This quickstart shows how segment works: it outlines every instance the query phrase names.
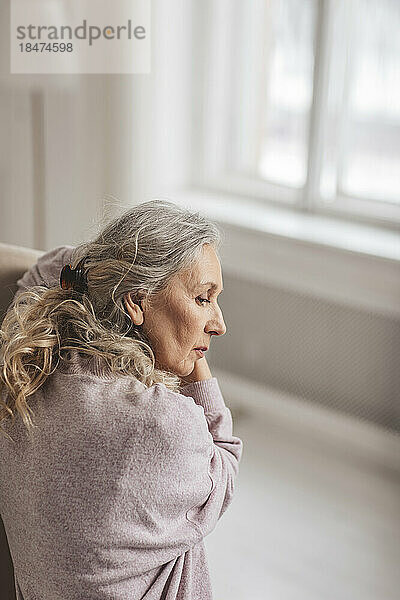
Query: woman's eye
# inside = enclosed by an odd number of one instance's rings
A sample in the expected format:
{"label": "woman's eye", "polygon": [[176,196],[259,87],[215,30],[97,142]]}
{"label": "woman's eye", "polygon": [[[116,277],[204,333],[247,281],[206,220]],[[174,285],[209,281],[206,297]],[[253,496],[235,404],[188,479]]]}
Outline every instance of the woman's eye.
{"label": "woman's eye", "polygon": [[203,298],[199,296],[195,299],[197,300],[201,303],[210,303],[210,300],[206,299],[208,298]]}

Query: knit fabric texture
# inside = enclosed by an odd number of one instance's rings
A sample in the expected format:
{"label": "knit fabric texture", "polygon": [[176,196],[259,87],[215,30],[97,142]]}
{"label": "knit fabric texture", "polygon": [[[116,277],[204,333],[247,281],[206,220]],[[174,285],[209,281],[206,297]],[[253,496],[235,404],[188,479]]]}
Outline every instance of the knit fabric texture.
{"label": "knit fabric texture", "polygon": [[[216,378],[189,384],[176,394],[160,383],[148,388],[132,376],[118,377],[109,373],[100,360],[71,350],[41,388],[29,398],[37,427],[29,435],[21,419],[5,422],[4,429],[13,440],[0,431],[0,509],[14,566],[17,600],[211,600],[212,592],[203,538],[212,531],[232,500],[243,447],[242,441],[233,435],[231,411],[226,407]],[[20,290],[36,285],[56,286],[62,266],[70,259],[73,247],[60,247],[43,255],[35,266],[18,281]]]}

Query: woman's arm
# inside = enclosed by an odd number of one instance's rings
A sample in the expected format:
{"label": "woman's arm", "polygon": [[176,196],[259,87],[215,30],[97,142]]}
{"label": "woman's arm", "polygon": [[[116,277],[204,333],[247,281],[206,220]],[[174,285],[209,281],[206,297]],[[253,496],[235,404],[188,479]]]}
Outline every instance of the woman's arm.
{"label": "woman's arm", "polygon": [[40,257],[35,265],[29,270],[17,281],[18,289],[15,295],[15,299],[24,291],[34,286],[44,286],[49,288],[59,286],[60,273],[63,266],[70,262],[74,247],[72,246],[60,246],[45,253]]}
{"label": "woman's arm", "polygon": [[152,423],[147,435],[140,438],[140,453],[137,447],[137,440],[133,440],[131,473],[130,479],[135,487],[140,489],[140,501],[152,515],[150,521],[144,520],[141,525],[143,548],[154,558],[155,564],[159,564],[169,556],[178,556],[197,543],[212,531],[232,500],[243,446],[242,441],[233,434],[232,416],[225,404],[216,377],[191,383],[183,388],[181,393],[172,392],[161,384],[154,385],[145,392],[139,404],[146,406],[147,414],[152,415]]}

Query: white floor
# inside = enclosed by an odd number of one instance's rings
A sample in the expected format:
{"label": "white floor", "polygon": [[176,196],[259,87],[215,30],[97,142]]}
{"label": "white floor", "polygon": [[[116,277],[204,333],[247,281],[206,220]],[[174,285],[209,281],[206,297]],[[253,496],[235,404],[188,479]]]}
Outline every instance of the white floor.
{"label": "white floor", "polygon": [[243,439],[244,449],[234,500],[213,531],[205,540],[215,600],[400,600],[400,440],[390,441],[399,458],[397,470],[395,460],[385,462],[348,450],[344,445],[310,435],[309,429],[287,427],[282,421],[238,413],[234,418],[234,433]]}

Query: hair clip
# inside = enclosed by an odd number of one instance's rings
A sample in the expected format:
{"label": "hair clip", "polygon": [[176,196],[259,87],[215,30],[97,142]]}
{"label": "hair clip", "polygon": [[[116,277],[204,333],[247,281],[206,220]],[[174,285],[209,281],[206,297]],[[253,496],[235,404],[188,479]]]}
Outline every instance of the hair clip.
{"label": "hair clip", "polygon": [[87,292],[87,274],[84,269],[84,264],[86,260],[86,256],[80,260],[74,270],[71,264],[64,265],[61,271],[60,278],[60,287],[65,290],[71,289],[77,292],[82,294]]}

